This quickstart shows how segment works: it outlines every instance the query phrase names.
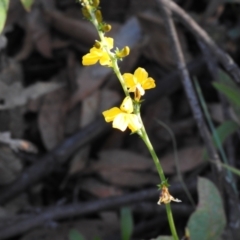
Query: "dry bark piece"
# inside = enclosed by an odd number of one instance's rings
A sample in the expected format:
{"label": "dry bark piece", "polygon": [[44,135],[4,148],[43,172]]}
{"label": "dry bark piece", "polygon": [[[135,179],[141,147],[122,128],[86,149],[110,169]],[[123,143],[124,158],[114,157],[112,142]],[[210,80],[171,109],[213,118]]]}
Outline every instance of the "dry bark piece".
{"label": "dry bark piece", "polygon": [[42,105],[39,113],[38,120],[39,127],[43,142],[46,148],[49,150],[53,149],[56,146],[63,140],[64,134],[64,121],[66,112],[66,108],[65,107],[68,96],[68,92],[64,87],[46,95],[43,99]]}
{"label": "dry bark piece", "polygon": [[21,162],[19,158],[12,152],[10,148],[6,147],[1,147],[0,150],[0,185],[3,185],[8,184],[14,181],[19,175],[22,170],[23,167]]}
{"label": "dry bark piece", "polygon": [[[200,146],[196,146],[192,147],[188,147],[178,151],[179,164],[181,172],[186,172],[191,170],[199,166],[204,163],[203,156],[203,148]],[[165,156],[161,158],[160,157],[160,161],[164,171],[164,173],[168,174],[172,174],[176,173],[176,167],[174,159],[174,154],[172,153],[170,154]]]}

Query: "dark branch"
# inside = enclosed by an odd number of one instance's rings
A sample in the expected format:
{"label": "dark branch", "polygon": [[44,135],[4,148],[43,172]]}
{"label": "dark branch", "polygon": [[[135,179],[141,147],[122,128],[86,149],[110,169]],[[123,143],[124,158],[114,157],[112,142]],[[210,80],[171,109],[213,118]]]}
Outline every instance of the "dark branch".
{"label": "dark branch", "polygon": [[[113,197],[99,200],[87,203],[77,203],[71,204],[64,206],[60,206],[48,208],[43,211],[39,214],[35,214],[31,215],[24,219],[19,216],[20,220],[18,221],[9,221],[8,224],[5,220],[5,225],[0,227],[0,240],[4,239],[18,235],[22,234],[27,231],[38,226],[42,225],[48,221],[65,219],[71,217],[82,216],[88,214],[95,213],[103,210],[112,209],[117,209],[122,206],[126,205],[133,204],[144,201],[153,199],[157,202],[159,194],[155,187],[154,189],[144,190],[139,192],[126,195],[118,197]],[[178,184],[171,185],[170,189],[172,194],[176,196],[183,192],[182,186],[178,182]],[[193,181],[187,186],[190,192],[194,191],[196,188],[196,181]]]}

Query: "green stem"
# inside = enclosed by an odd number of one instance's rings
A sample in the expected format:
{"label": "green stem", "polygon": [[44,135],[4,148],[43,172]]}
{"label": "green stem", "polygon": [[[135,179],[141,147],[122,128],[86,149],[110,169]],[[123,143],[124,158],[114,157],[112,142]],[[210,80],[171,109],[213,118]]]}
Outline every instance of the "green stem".
{"label": "green stem", "polygon": [[124,80],[119,68],[117,61],[117,57],[116,59],[114,52],[113,54],[107,46],[107,45],[106,41],[104,37],[104,33],[98,30],[98,23],[93,13],[90,13],[92,17],[92,22],[95,27],[96,28],[100,39],[103,44],[103,46],[105,50],[108,54],[112,62],[112,66],[113,70],[115,73],[120,82],[124,92],[126,96],[129,96],[129,93],[124,82]]}
{"label": "green stem", "polygon": [[[126,96],[130,96],[126,86],[124,82],[124,80],[119,68],[115,54],[111,52],[107,45],[107,43],[104,37],[104,33],[98,30],[98,22],[94,14],[94,12],[89,11],[89,12],[91,16],[91,21],[97,30],[98,33],[101,41],[105,50],[108,54],[112,62],[112,67],[121,84],[123,89]],[[152,157],[154,162],[160,178],[162,182],[166,182],[166,179],[162,168],[158,158],[152,145],[149,139],[143,124],[139,111],[140,110],[138,107],[137,113],[136,113],[138,117],[140,122],[142,123],[142,127],[140,131],[138,132],[142,139],[146,145]],[[170,204],[168,204],[170,203],[166,204],[165,203],[168,220],[170,227],[171,232],[174,240],[179,240],[176,230]]]}
{"label": "green stem", "polygon": [[[149,139],[143,123],[142,123],[142,127],[140,131],[139,135],[142,139],[146,145],[151,155],[157,170],[160,178],[162,182],[165,182],[166,180],[162,167],[159,160],[151,143]],[[170,227],[171,232],[174,239],[175,240],[179,240],[176,230],[172,213],[170,203],[166,204],[165,203],[168,220]],[[142,120],[140,114],[137,114],[139,118],[140,121],[142,122]]]}

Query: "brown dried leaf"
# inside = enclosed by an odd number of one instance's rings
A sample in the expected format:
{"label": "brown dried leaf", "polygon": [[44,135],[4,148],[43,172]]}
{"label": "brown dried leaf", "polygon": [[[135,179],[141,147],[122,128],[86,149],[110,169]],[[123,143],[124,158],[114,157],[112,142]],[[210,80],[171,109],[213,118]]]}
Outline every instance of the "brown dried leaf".
{"label": "brown dried leaf", "polygon": [[159,182],[159,177],[155,174],[152,172],[136,172],[132,171],[132,172],[125,170],[119,170],[113,169],[115,170],[108,169],[110,170],[100,170],[99,173],[104,180],[114,185],[117,185],[123,187],[142,187],[143,185],[156,184]]}
{"label": "brown dried leaf", "polygon": [[9,145],[12,150],[17,151],[19,150],[28,152],[33,153],[37,153],[38,151],[37,147],[35,145],[28,141],[20,139],[12,139],[11,137],[11,133],[9,132],[2,132],[4,133],[0,133],[0,142],[5,144]]}
{"label": "brown dried leaf", "polygon": [[[188,147],[184,149],[178,151],[179,163],[179,167],[180,165],[181,172],[186,172],[191,170],[199,166],[204,163],[203,156],[203,148],[200,146],[196,146],[194,147]],[[165,156],[161,158],[160,159],[161,164],[165,173],[167,174],[171,174],[176,173],[176,168],[174,158],[174,154],[172,153],[170,154]]]}
{"label": "brown dried leaf", "polygon": [[41,239],[47,240],[51,240],[55,239],[60,240],[64,240],[69,239],[69,233],[72,229],[76,230],[80,233],[87,239],[93,239],[97,236],[101,238],[114,234],[119,228],[119,222],[116,223],[115,221],[107,222],[100,220],[77,220],[73,221],[69,221],[64,223],[61,223],[59,227],[50,229],[42,228],[40,228],[33,230],[21,238],[21,240],[43,240]]}
{"label": "brown dried leaf", "polygon": [[153,161],[149,158],[143,156],[139,154],[124,150],[119,150],[115,149],[117,150],[112,150],[102,151],[99,155],[100,159],[92,164],[92,169],[99,171],[110,171],[108,172],[115,171],[136,170],[141,171],[148,170],[153,168]]}
{"label": "brown dried leaf", "polygon": [[51,58],[52,56],[52,50],[51,39],[48,24],[45,19],[44,20],[43,14],[40,8],[33,8],[29,13],[27,16],[27,22],[29,30],[31,33],[33,41],[37,49],[43,56],[47,58]]}
{"label": "brown dried leaf", "polygon": [[9,86],[2,82],[0,82],[0,95],[3,102],[5,103],[0,105],[0,110],[2,110],[16,107],[25,105],[29,99],[35,99],[43,95],[53,91],[62,87],[62,85],[57,83],[43,83],[39,82],[28,87],[24,89],[21,83],[20,82],[16,82],[10,85]]}
{"label": "brown dried leaf", "polygon": [[85,178],[85,179],[81,181],[81,184],[80,189],[82,189],[88,192],[89,192],[95,196],[100,198],[104,198],[112,196],[118,196],[123,194],[123,192],[121,190],[114,186],[107,185],[107,184],[93,178]]}
{"label": "brown dried leaf", "polygon": [[68,93],[66,89],[62,88],[46,95],[43,99],[42,105],[39,113],[38,120],[39,127],[43,142],[46,148],[49,150],[55,147],[63,138],[64,134],[64,130],[65,108],[66,101],[68,97]]}
{"label": "brown dried leaf", "polygon": [[71,98],[70,105],[70,109],[74,107],[79,101],[81,101],[88,96],[93,92],[100,87],[102,83],[106,80],[107,75],[110,74],[111,70],[110,68],[104,68],[100,66],[96,65],[95,65],[90,68],[88,67],[80,68],[79,65],[76,69],[77,80],[77,89],[74,93]]}
{"label": "brown dried leaf", "polygon": [[46,14],[49,20],[49,24],[50,24],[55,28],[61,32],[79,41],[87,47],[91,47],[94,43],[97,38],[98,40],[98,36],[97,33],[92,24],[84,20],[78,20],[67,17],[65,15],[58,11],[54,10],[55,11],[46,11]]}
{"label": "brown dried leaf", "polygon": [[[146,47],[144,52],[147,57],[152,60],[154,60],[162,66],[166,68],[166,69],[170,69],[175,66],[175,61],[173,58],[170,44],[168,36],[166,33],[166,29],[163,22],[162,18],[158,15],[151,11],[147,12],[138,14],[138,18],[145,33],[147,34],[148,38],[148,43]],[[179,30],[178,32],[178,36],[180,40],[185,53],[188,53],[186,46],[184,35]],[[189,58],[188,54],[187,56],[186,55],[187,59]]]}
{"label": "brown dried leaf", "polygon": [[103,89],[101,92],[100,101],[99,103],[98,114],[102,114],[102,112],[112,107],[121,100],[119,93],[118,93],[115,91],[110,90],[106,89]]}

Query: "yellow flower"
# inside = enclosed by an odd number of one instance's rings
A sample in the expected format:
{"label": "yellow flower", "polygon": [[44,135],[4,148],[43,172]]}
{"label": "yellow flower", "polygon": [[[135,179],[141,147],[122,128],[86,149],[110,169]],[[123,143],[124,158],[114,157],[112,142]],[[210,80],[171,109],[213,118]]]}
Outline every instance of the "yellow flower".
{"label": "yellow flower", "polygon": [[155,83],[154,79],[148,77],[148,74],[145,69],[139,67],[135,70],[134,74],[127,73],[123,74],[123,76],[124,80],[129,92],[134,92],[135,94],[135,100],[139,100],[141,96],[142,96],[145,94],[145,90],[153,88],[156,86]]}
{"label": "yellow flower", "polygon": [[112,108],[109,110],[103,112],[104,117],[106,122],[110,122],[113,121],[113,125],[112,123],[113,128],[116,128],[122,131],[125,131],[127,127],[133,132],[135,132],[141,128],[142,126],[138,119],[137,115],[133,114],[132,115],[133,109],[133,105],[132,100],[130,97],[126,97],[123,101],[120,107],[120,109],[116,107]]}
{"label": "yellow flower", "polygon": [[106,46],[102,45],[104,44],[102,43],[99,44],[99,48],[97,47],[93,47],[90,49],[90,53],[87,54],[83,56],[82,63],[82,64],[87,66],[95,64],[99,61],[100,64],[103,65],[111,66],[111,60],[108,54],[104,49],[104,47],[107,47],[109,50],[113,48],[113,39],[111,38],[105,37]]}

